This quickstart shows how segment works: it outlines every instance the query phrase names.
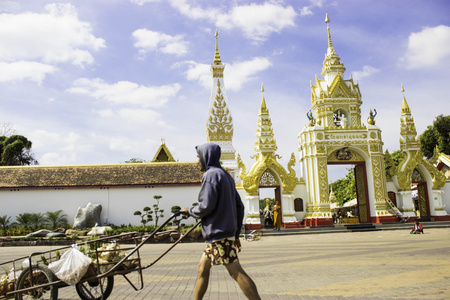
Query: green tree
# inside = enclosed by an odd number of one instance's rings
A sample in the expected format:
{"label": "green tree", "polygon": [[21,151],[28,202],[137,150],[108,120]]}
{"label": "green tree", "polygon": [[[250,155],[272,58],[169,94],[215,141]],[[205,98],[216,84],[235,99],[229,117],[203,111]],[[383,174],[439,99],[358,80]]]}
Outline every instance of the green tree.
{"label": "green tree", "polygon": [[16,222],[13,224],[21,227],[23,227],[26,229],[31,229],[32,227],[32,214],[30,213],[23,213],[16,216]]}
{"label": "green tree", "polygon": [[140,217],[141,218],[141,222],[143,225],[145,227],[147,223],[153,220],[152,214],[153,212],[149,206],[143,208],[144,213],[143,213],[140,211],[135,211],[134,214],[135,215]]}
{"label": "green tree", "polygon": [[3,232],[9,227],[11,218],[10,216],[5,215],[1,217],[0,218],[0,225],[3,231]]}
{"label": "green tree", "polygon": [[347,168],[347,173],[344,178],[339,179],[332,183],[333,191],[334,192],[336,197],[336,201],[339,206],[341,206],[346,202],[356,198],[356,187],[353,168]]}
{"label": "green tree", "polygon": [[38,163],[31,151],[32,143],[26,137],[19,135],[13,135],[9,137],[5,136],[0,136],[0,165],[6,166],[29,165],[34,165]]}
{"label": "green tree", "polygon": [[51,229],[53,229],[53,230],[59,227],[62,227],[66,226],[68,222],[66,214],[63,214],[63,210],[57,210],[59,211],[52,212],[48,211],[45,215],[47,220],[47,222]]}
{"label": "green tree", "polygon": [[438,146],[440,152],[445,154],[450,155],[450,116],[438,115],[432,124],[434,125],[429,125],[425,131],[420,136],[421,148],[421,153],[428,158],[432,158],[434,149]]}
{"label": "green tree", "polygon": [[140,158],[132,158],[128,160],[123,163],[145,163],[149,161],[146,161]]}
{"label": "green tree", "polygon": [[153,205],[154,211],[153,211],[155,218],[155,227],[159,226],[158,225],[158,222],[159,218],[163,218],[164,216],[163,214],[164,210],[159,208],[159,202],[162,197],[161,195],[156,195],[153,197],[157,202],[157,203]]}
{"label": "green tree", "polygon": [[44,228],[47,222],[47,218],[46,218],[45,214],[39,213],[32,213],[31,216],[31,229],[35,231],[40,229]]}
{"label": "green tree", "polygon": [[[181,207],[179,206],[172,206],[171,209],[171,213],[173,213],[173,214],[178,212],[181,211]],[[174,217],[173,222],[178,228],[179,226],[179,225],[181,221],[181,220],[177,218],[179,217]]]}

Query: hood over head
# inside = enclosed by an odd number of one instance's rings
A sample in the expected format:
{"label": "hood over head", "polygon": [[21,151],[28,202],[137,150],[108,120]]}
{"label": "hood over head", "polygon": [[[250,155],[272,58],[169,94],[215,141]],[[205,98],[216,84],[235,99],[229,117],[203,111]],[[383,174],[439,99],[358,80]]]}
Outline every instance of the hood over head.
{"label": "hood over head", "polygon": [[209,169],[211,167],[216,167],[221,168],[220,161],[221,153],[221,149],[219,145],[212,143],[207,143],[197,146],[196,145],[196,149],[200,159],[200,161],[205,171]]}

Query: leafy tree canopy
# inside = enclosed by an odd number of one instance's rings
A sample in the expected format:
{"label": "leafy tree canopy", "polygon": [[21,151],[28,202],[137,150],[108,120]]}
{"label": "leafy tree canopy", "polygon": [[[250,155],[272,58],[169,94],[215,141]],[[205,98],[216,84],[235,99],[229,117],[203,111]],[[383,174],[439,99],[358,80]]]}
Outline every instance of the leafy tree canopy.
{"label": "leafy tree canopy", "polygon": [[336,201],[338,206],[342,206],[346,202],[356,198],[356,187],[353,168],[347,168],[347,173],[344,178],[339,179],[332,183],[333,191],[336,197]]}
{"label": "leafy tree canopy", "polygon": [[128,160],[123,163],[145,163],[149,161],[146,161],[141,158],[132,158]]}
{"label": "leafy tree canopy", "polygon": [[25,137],[20,135],[13,135],[8,137],[6,136],[0,136],[0,165],[7,166],[33,165],[38,164],[38,163],[31,151],[32,142]]}
{"label": "leafy tree canopy", "polygon": [[440,152],[445,154],[450,155],[450,116],[438,115],[432,124],[434,125],[429,125],[420,137],[421,147],[421,151],[426,158],[430,158],[433,156],[433,152],[436,146],[438,146]]}

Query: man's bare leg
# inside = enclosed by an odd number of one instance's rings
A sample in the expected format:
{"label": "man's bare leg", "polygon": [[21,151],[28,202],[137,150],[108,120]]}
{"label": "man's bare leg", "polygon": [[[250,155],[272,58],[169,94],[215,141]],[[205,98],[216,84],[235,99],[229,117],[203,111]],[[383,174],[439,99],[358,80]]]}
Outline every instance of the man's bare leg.
{"label": "man's bare leg", "polygon": [[195,291],[194,298],[195,300],[199,300],[203,299],[203,297],[207,290],[209,281],[211,265],[211,261],[208,257],[203,255],[198,265],[198,275],[195,287]]}
{"label": "man's bare leg", "polygon": [[229,273],[234,280],[236,280],[242,291],[247,298],[251,300],[259,300],[261,299],[258,293],[257,288],[255,284],[251,278],[247,275],[238,261],[225,265]]}

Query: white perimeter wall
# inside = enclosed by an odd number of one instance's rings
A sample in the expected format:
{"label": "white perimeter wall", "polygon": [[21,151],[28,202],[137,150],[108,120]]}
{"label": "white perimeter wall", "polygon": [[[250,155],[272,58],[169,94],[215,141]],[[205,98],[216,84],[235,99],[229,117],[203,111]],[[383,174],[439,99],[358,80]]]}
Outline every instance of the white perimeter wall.
{"label": "white perimeter wall", "polygon": [[450,180],[447,180],[445,185],[442,189],[444,192],[442,196],[442,200],[444,205],[445,205],[445,208],[444,208],[448,215],[449,213],[450,215]]}
{"label": "white perimeter wall", "polygon": [[[89,202],[93,204],[102,204],[102,209],[101,218],[103,223],[117,225],[126,224],[139,225],[141,220],[139,216],[133,216],[134,212],[138,210],[142,212],[144,207],[148,206],[153,209],[153,205],[157,203],[153,198],[154,195],[161,195],[160,204],[160,208],[164,210],[164,220],[171,215],[171,207],[177,205],[181,207],[190,207],[193,203],[197,202],[200,185],[194,186],[162,187],[144,188],[146,187],[106,188],[64,189],[60,190],[50,189],[36,189],[12,191],[8,190],[0,190],[0,216],[6,215],[11,217],[11,222],[16,221],[16,216],[22,213],[44,213],[48,211],[56,211],[62,209],[67,216],[70,224],[73,224],[74,217],[79,207],[86,207]],[[182,222],[187,224],[194,223],[194,219],[190,218]],[[161,224],[162,220],[157,223]]]}

